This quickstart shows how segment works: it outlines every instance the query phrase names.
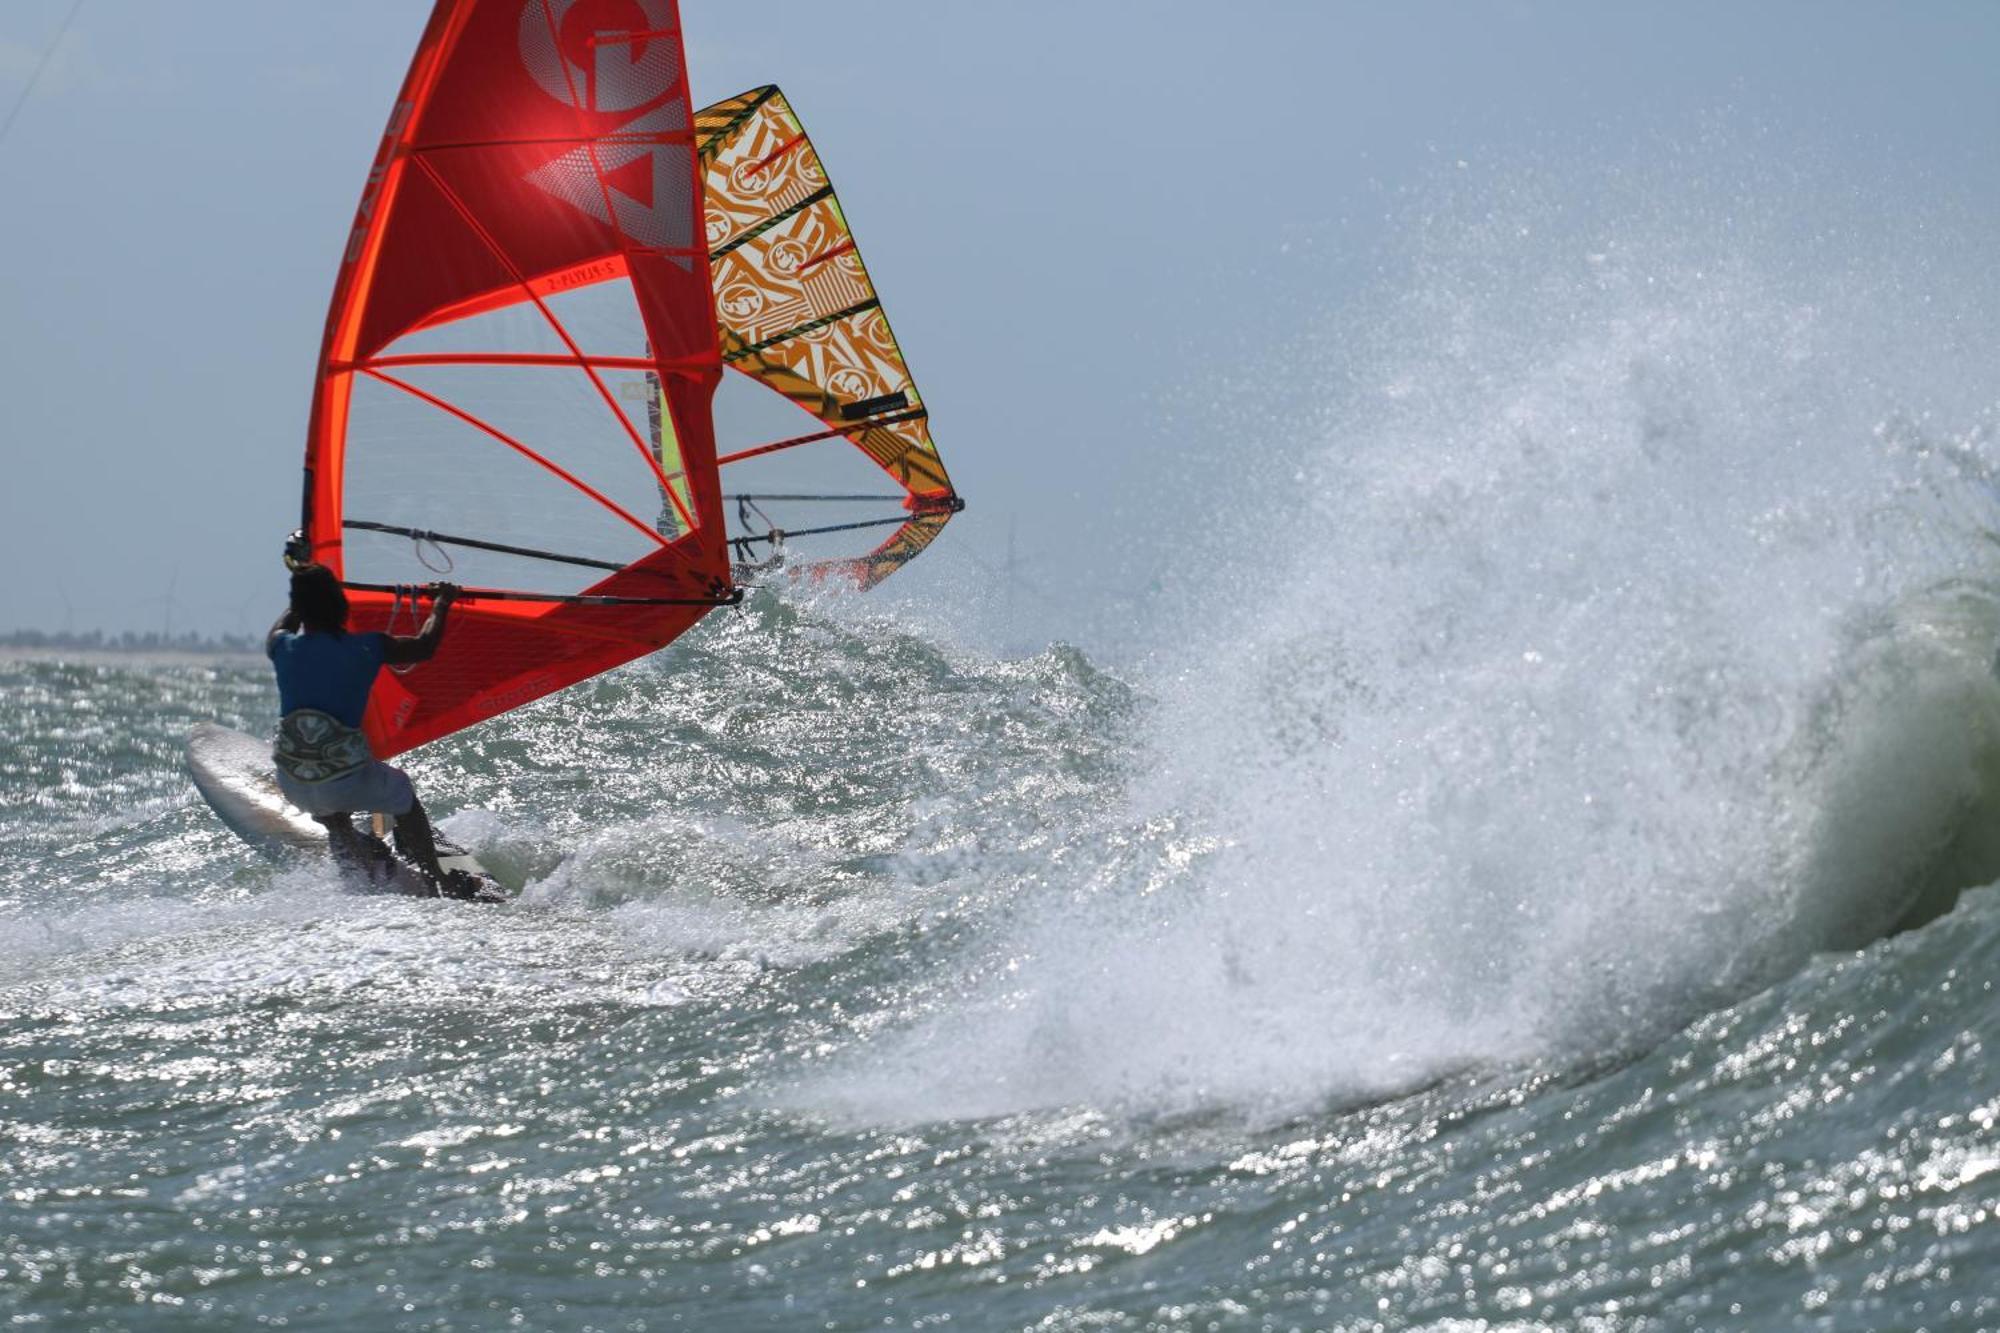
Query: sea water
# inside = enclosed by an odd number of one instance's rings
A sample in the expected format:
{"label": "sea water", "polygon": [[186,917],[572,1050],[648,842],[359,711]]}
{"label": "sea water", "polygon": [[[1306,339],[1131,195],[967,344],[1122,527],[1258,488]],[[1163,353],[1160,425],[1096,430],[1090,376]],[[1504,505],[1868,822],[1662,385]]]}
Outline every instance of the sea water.
{"label": "sea water", "polygon": [[15,660],[0,673],[0,1313],[20,1328],[1977,1329],[2000,1326],[2000,1081],[1991,1054],[2000,927],[2000,587],[1994,559],[1995,359],[1978,287],[1838,226],[1801,237],[1647,198],[1580,217],[1543,199],[1460,211],[1368,309],[1335,318],[1272,373],[1325,387],[1278,448],[1238,461],[1243,489],[1284,497],[1278,548],[1222,524],[1167,581],[1150,648],[995,653],[934,608],[768,587],[660,654],[408,757],[443,826],[521,893],[505,907],[355,896],[322,864],[261,862],[204,809],[179,767],[183,737],[201,719],[268,731],[274,695],[261,661]]}
{"label": "sea water", "polygon": [[[1275,780],[1267,832],[1227,791],[1175,811],[1138,796],[1163,703],[1068,648],[999,661],[883,621],[822,613],[766,595],[665,655],[415,757],[410,767],[454,833],[524,893],[506,908],[351,896],[322,865],[267,866],[218,826],[179,773],[180,740],[198,718],[267,728],[272,708],[264,666],[25,662],[4,667],[7,810],[0,848],[1,1307],[20,1326],[1319,1328],[1372,1326],[1991,1327],[2000,1313],[1986,1278],[2000,1198],[1999,1090],[1989,1057],[2000,905],[1979,891],[1933,925],[1855,950],[1814,951],[1812,932],[1995,812],[2000,789],[1964,751],[1995,705],[1991,680],[1951,672],[1954,615],[1993,633],[1995,605],[1969,594],[1929,610],[1918,662],[1853,668],[1940,677],[1925,746],[1868,754],[1879,823],[1817,835],[1850,843],[1858,868],[1764,854],[1719,883],[1669,861],[1658,791],[1605,788],[1610,814],[1534,824],[1478,782],[1411,819],[1454,839],[1399,860],[1351,831],[1332,800],[1315,826],[1284,823],[1329,775]],[[1734,821],[1690,791],[1686,856],[1721,859],[1699,820]],[[1295,763],[1293,729],[1332,726],[1295,708],[1273,720],[1271,765]]]}

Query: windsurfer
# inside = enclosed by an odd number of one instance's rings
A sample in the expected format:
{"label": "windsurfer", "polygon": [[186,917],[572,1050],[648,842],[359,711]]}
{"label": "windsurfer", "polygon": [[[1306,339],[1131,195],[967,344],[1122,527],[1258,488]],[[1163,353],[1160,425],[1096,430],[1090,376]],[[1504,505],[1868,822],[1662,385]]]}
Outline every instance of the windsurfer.
{"label": "windsurfer", "polygon": [[441,868],[430,822],[405,772],[375,758],[361,729],[364,711],[379,667],[419,663],[432,658],[444,636],[449,609],[458,591],[452,584],[431,584],[424,590],[434,599],[431,614],[415,636],[347,632],[348,602],[338,578],[324,564],[304,563],[292,569],[289,609],[271,630],[265,647],[276,672],[282,717],[273,754],[278,784],[286,797],[325,826],[337,858],[367,863],[367,846],[351,824],[352,812],[366,811],[393,815],[395,846],[447,894],[459,888]]}

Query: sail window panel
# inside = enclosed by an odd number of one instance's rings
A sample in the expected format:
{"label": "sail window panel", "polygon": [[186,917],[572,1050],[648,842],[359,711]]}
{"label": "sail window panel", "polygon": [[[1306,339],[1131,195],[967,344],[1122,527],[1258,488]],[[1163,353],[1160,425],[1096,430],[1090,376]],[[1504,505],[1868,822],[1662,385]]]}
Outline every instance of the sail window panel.
{"label": "sail window panel", "polygon": [[863,492],[893,497],[900,503],[903,497],[896,482],[838,437],[727,464],[721,472],[724,493],[752,490],[772,491]]}
{"label": "sail window panel", "polygon": [[[730,539],[751,538],[749,545],[733,548],[738,561],[762,561],[776,549],[768,539],[773,528],[785,533],[784,550],[789,559],[819,562],[862,558],[889,538],[909,515],[902,490],[876,466],[837,437],[731,463],[721,473],[727,531]],[[811,420],[791,412],[791,422],[812,426]]]}
{"label": "sail window panel", "polygon": [[[343,481],[343,518],[582,558],[620,569],[658,549],[658,542],[579,489],[478,427],[393,385],[358,375],[353,384]],[[562,595],[578,593],[607,577],[608,569],[537,559],[448,543],[439,548],[410,538],[349,527],[343,534],[348,580],[372,583],[420,583],[444,578],[465,585]],[[493,398],[471,393],[461,402],[443,391],[442,380],[461,378],[433,372],[422,385],[413,371],[407,381],[468,411],[491,408]],[[657,512],[659,494],[648,473],[646,484],[620,487],[627,498],[642,502],[641,519]],[[600,401],[599,424],[609,421]],[[478,418],[506,432],[480,411]]]}
{"label": "sail window panel", "polygon": [[[648,372],[597,370],[594,377],[580,369],[556,366],[408,366],[390,372],[397,378],[468,413],[484,425],[540,456],[575,482],[545,471],[550,486],[580,491],[587,487],[653,531],[663,502],[656,448],[650,438],[644,398]],[[493,449],[514,452],[494,439]]]}
{"label": "sail window panel", "polygon": [[[719,456],[750,447],[826,428],[812,413],[746,374],[723,374],[711,402]],[[846,447],[837,439],[801,447],[808,451],[826,450],[837,451]]]}
{"label": "sail window panel", "polygon": [[542,302],[586,355],[649,357],[650,353],[647,335],[630,281],[621,280],[573,287],[544,297]]}

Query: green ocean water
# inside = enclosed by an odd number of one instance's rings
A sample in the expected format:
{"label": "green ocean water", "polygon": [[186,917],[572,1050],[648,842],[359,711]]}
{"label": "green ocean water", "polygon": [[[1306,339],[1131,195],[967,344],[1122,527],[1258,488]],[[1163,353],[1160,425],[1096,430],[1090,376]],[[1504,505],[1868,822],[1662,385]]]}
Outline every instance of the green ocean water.
{"label": "green ocean water", "polygon": [[[1002,660],[895,617],[762,595],[655,658],[413,756],[412,772],[446,826],[523,893],[503,908],[353,896],[320,864],[264,864],[219,827],[182,776],[179,746],[198,719],[268,729],[275,704],[262,663],[7,662],[0,687],[0,1317],[21,1328],[731,1329],[1988,1328],[2000,1326],[2000,1082],[1991,1057],[2000,902],[1977,890],[1940,921],[1857,949],[1738,948],[1747,932],[1656,864],[1648,872],[1681,936],[1613,947],[1644,924],[1553,876],[1530,926],[1570,961],[1487,919],[1481,950],[1344,883],[1333,863],[1245,861],[1205,773],[1191,776],[1174,683],[1123,677],[1064,647]],[[1991,793],[1955,766],[1953,837],[1992,817]],[[1921,641],[1991,620],[1976,597],[1929,615]],[[1964,731],[1990,685],[1960,677],[1942,705]],[[1285,775],[1216,758],[1236,793]],[[1770,908],[1769,944],[1817,928]],[[1871,750],[1898,789],[1923,773]],[[1632,957],[1674,957],[1638,985]]]}

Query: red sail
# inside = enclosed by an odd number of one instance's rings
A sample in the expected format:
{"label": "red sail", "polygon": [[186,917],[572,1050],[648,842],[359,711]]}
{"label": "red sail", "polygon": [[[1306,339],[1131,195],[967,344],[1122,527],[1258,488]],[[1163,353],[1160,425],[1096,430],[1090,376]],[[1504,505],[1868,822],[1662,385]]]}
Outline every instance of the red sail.
{"label": "red sail", "polygon": [[[377,679],[365,726],[378,757],[407,750],[666,645],[729,595],[729,569],[709,407],[720,368],[682,35],[675,0],[438,0],[367,182],[333,293],[311,419],[304,509],[314,555],[348,581],[356,628],[411,633],[419,617],[397,588],[445,578],[467,588],[440,653],[428,663]],[[671,429],[682,466],[662,471],[656,439]]]}

